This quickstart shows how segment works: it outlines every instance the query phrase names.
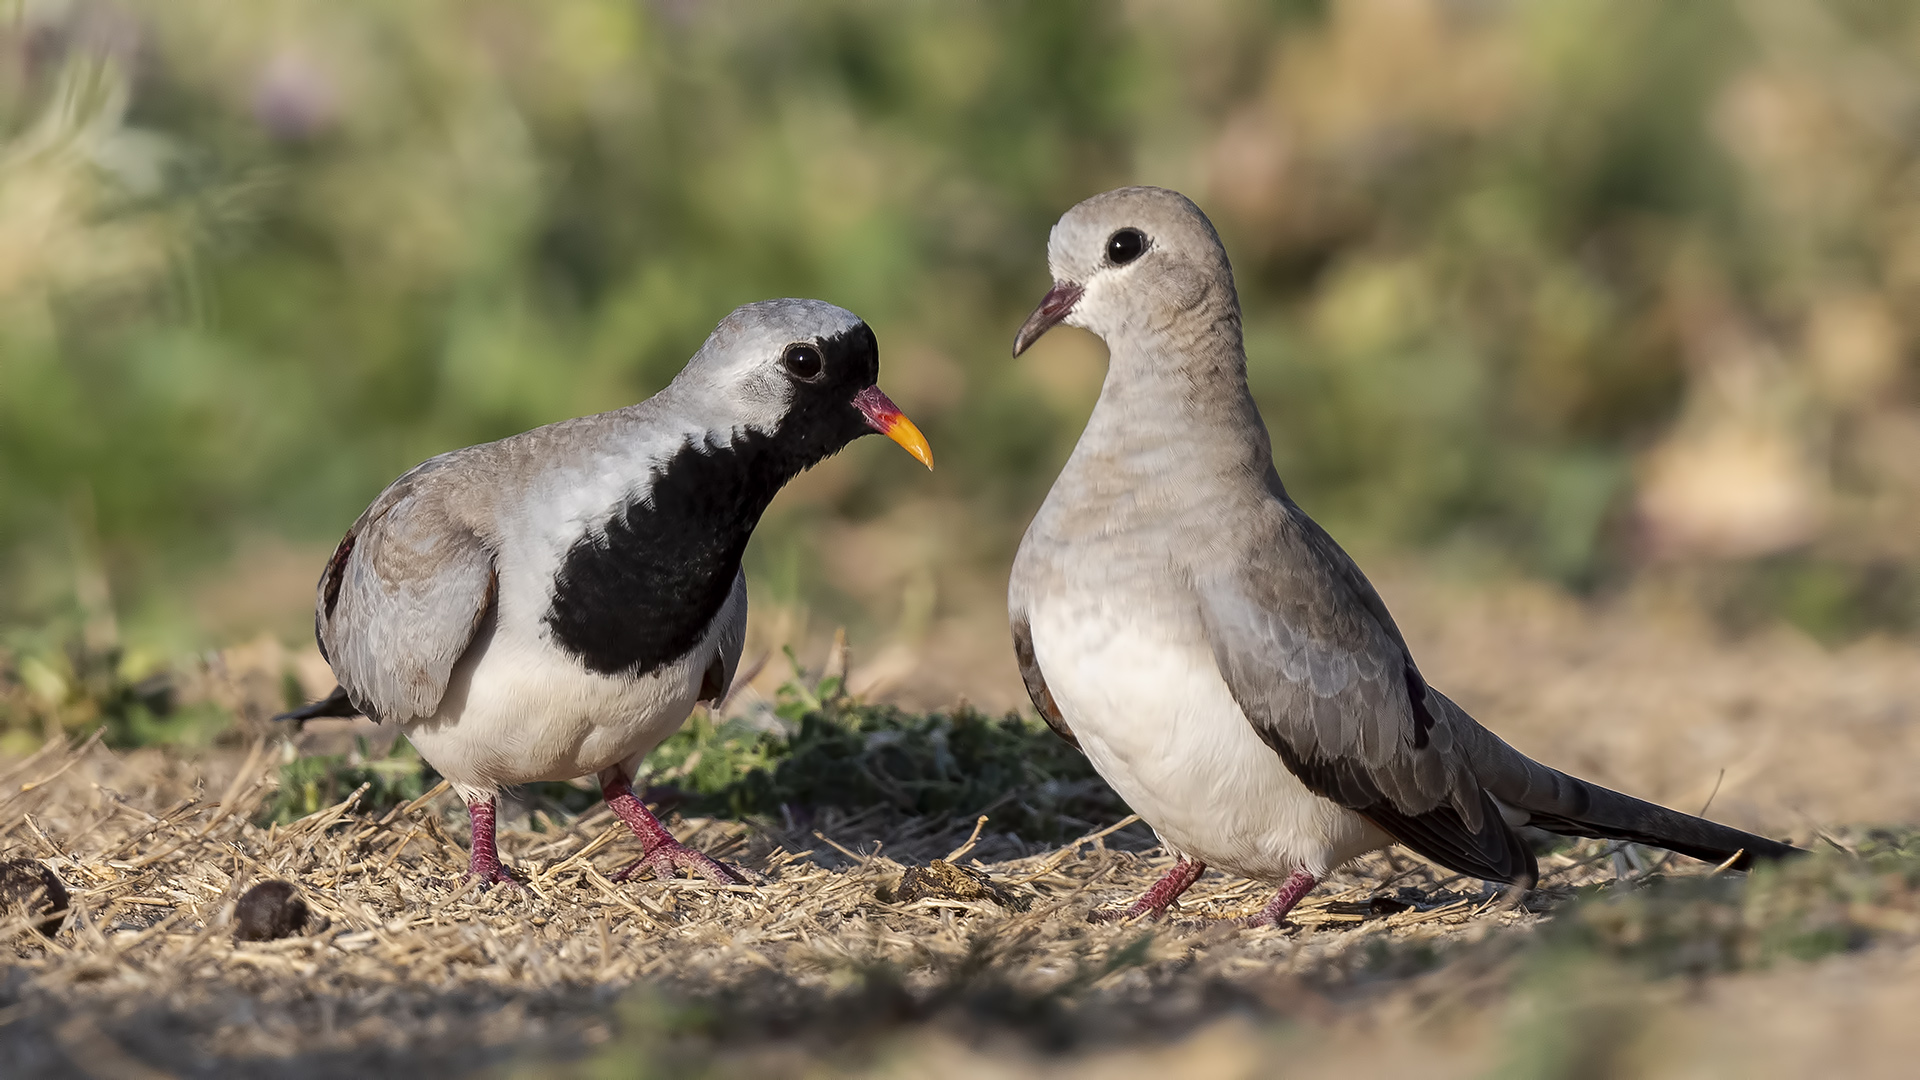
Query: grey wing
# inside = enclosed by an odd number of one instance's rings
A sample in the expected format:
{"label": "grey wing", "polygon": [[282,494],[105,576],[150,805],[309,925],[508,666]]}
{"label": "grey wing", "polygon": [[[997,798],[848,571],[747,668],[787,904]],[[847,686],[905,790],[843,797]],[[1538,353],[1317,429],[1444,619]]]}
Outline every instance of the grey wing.
{"label": "grey wing", "polygon": [[747,620],[748,599],[743,571],[737,571],[733,587],[717,618],[719,639],[713,656],[703,673],[698,700],[717,707],[724,702],[732,686],[744,648]]}
{"label": "grey wing", "polygon": [[318,587],[315,636],[352,704],[371,718],[401,721],[431,715],[437,710],[452,670],[493,606],[497,584],[493,556],[478,536],[449,517],[428,485],[416,484],[418,470],[389,488],[346,535],[327,565]]}
{"label": "grey wing", "polygon": [[1231,570],[1197,581],[1203,618],[1220,672],[1248,720],[1308,789],[1363,815],[1406,846],[1452,869],[1491,880],[1531,881],[1536,869],[1532,855],[1505,823],[1496,804],[1475,778],[1455,713],[1428,708],[1428,690],[1376,593],[1338,545],[1289,502],[1268,503],[1260,535]]}
{"label": "grey wing", "polygon": [[1011,625],[1015,654],[1022,678],[1030,698],[1042,718],[1057,735],[1076,749],[1080,749],[1080,744],[1058,708],[1045,682],[1034,651],[1029,621],[1023,613],[1015,613]]}

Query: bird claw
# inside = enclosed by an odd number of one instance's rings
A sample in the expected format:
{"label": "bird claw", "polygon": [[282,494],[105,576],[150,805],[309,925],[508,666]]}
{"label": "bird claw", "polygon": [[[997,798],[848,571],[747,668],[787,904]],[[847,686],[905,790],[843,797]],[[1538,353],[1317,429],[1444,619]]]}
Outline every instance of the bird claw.
{"label": "bird claw", "polygon": [[1283,917],[1276,919],[1259,914],[1239,920],[1241,926],[1246,929],[1256,929],[1267,928],[1289,932],[1301,930],[1301,925]]}
{"label": "bird claw", "polygon": [[621,882],[627,880],[643,867],[651,869],[656,880],[670,880],[683,870],[694,876],[721,884],[748,884],[747,880],[738,870],[669,838],[612,876],[612,881]]}
{"label": "bird claw", "polygon": [[496,884],[504,884],[512,887],[513,892],[525,893],[527,887],[513,876],[505,866],[497,862],[471,866],[468,872],[461,877],[460,884],[478,879],[481,883],[483,893]]}

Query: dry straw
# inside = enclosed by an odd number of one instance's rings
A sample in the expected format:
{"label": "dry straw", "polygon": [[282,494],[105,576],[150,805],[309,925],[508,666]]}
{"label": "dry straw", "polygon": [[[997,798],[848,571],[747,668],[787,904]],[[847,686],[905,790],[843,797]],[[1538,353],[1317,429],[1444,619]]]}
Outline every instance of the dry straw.
{"label": "dry straw", "polygon": [[[786,832],[703,818],[674,823],[683,840],[752,870],[757,885],[608,880],[635,855],[633,839],[603,812],[587,813],[552,832],[503,828],[501,846],[526,888],[483,891],[464,879],[464,815],[444,786],[375,818],[356,809],[364,789],[284,827],[254,824],[277,781],[265,744],[188,763],[154,749],[117,754],[92,741],[48,748],[5,770],[0,847],[51,866],[74,894],[66,927],[47,941],[17,918],[0,927],[21,990],[0,1012],[0,1029],[21,1024],[86,1051],[99,1070],[118,1062],[116,1046],[161,1031],[190,1034],[193,1053],[237,1061],[320,1053],[419,1052],[479,1054],[489,1045],[580,1047],[606,1035],[607,1003],[640,980],[719,993],[844,986],[845,973],[884,964],[914,986],[991,946],[997,979],[1039,995],[1103,968],[1123,948],[1147,949],[1078,991],[1111,992],[1175,962],[1230,982],[1337,967],[1362,940],[1447,935],[1477,916],[1524,924],[1536,917],[1522,909],[1483,914],[1490,895],[1434,888],[1441,876],[1421,864],[1394,872],[1383,856],[1359,865],[1300,908],[1296,930],[1233,931],[1231,921],[1255,911],[1266,897],[1256,884],[1210,875],[1143,947],[1143,927],[1090,925],[1086,913],[1142,891],[1169,863],[1132,818],[1046,851],[992,829],[991,818],[906,819],[885,809],[823,814]],[[303,933],[280,941],[236,944],[230,923],[233,902],[244,889],[267,878],[295,882],[313,913]],[[941,859],[993,887],[978,894],[886,901],[905,869]],[[1387,889],[1414,902],[1373,903]]]}

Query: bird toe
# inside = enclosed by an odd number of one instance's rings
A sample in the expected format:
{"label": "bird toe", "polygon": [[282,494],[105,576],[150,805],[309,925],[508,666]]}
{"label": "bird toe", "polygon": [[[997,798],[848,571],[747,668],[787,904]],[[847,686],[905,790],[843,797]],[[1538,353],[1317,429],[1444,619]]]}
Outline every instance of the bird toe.
{"label": "bird toe", "polygon": [[480,883],[482,893],[496,885],[503,884],[510,887],[510,891],[522,893],[526,891],[525,885],[511,874],[507,867],[497,862],[487,864],[472,865],[468,872],[461,876],[455,884],[462,885],[477,879]]}
{"label": "bird toe", "polygon": [[611,878],[616,882],[625,881],[644,868],[651,870],[656,880],[672,880],[683,870],[690,875],[720,884],[751,884],[739,870],[675,841],[669,841],[661,844],[621,870]]}

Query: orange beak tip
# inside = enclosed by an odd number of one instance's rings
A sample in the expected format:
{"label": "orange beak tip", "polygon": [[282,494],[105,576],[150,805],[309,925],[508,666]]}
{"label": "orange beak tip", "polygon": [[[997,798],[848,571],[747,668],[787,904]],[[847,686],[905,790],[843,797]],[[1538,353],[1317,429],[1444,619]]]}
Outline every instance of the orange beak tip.
{"label": "orange beak tip", "polygon": [[883,433],[898,444],[929,470],[933,470],[933,459],[931,447],[923,434],[911,420],[902,415],[891,423]]}
{"label": "orange beak tip", "polygon": [[876,385],[865,389],[855,396],[852,404],[862,413],[870,427],[895,442],[930,470],[933,466],[931,447],[923,434]]}

